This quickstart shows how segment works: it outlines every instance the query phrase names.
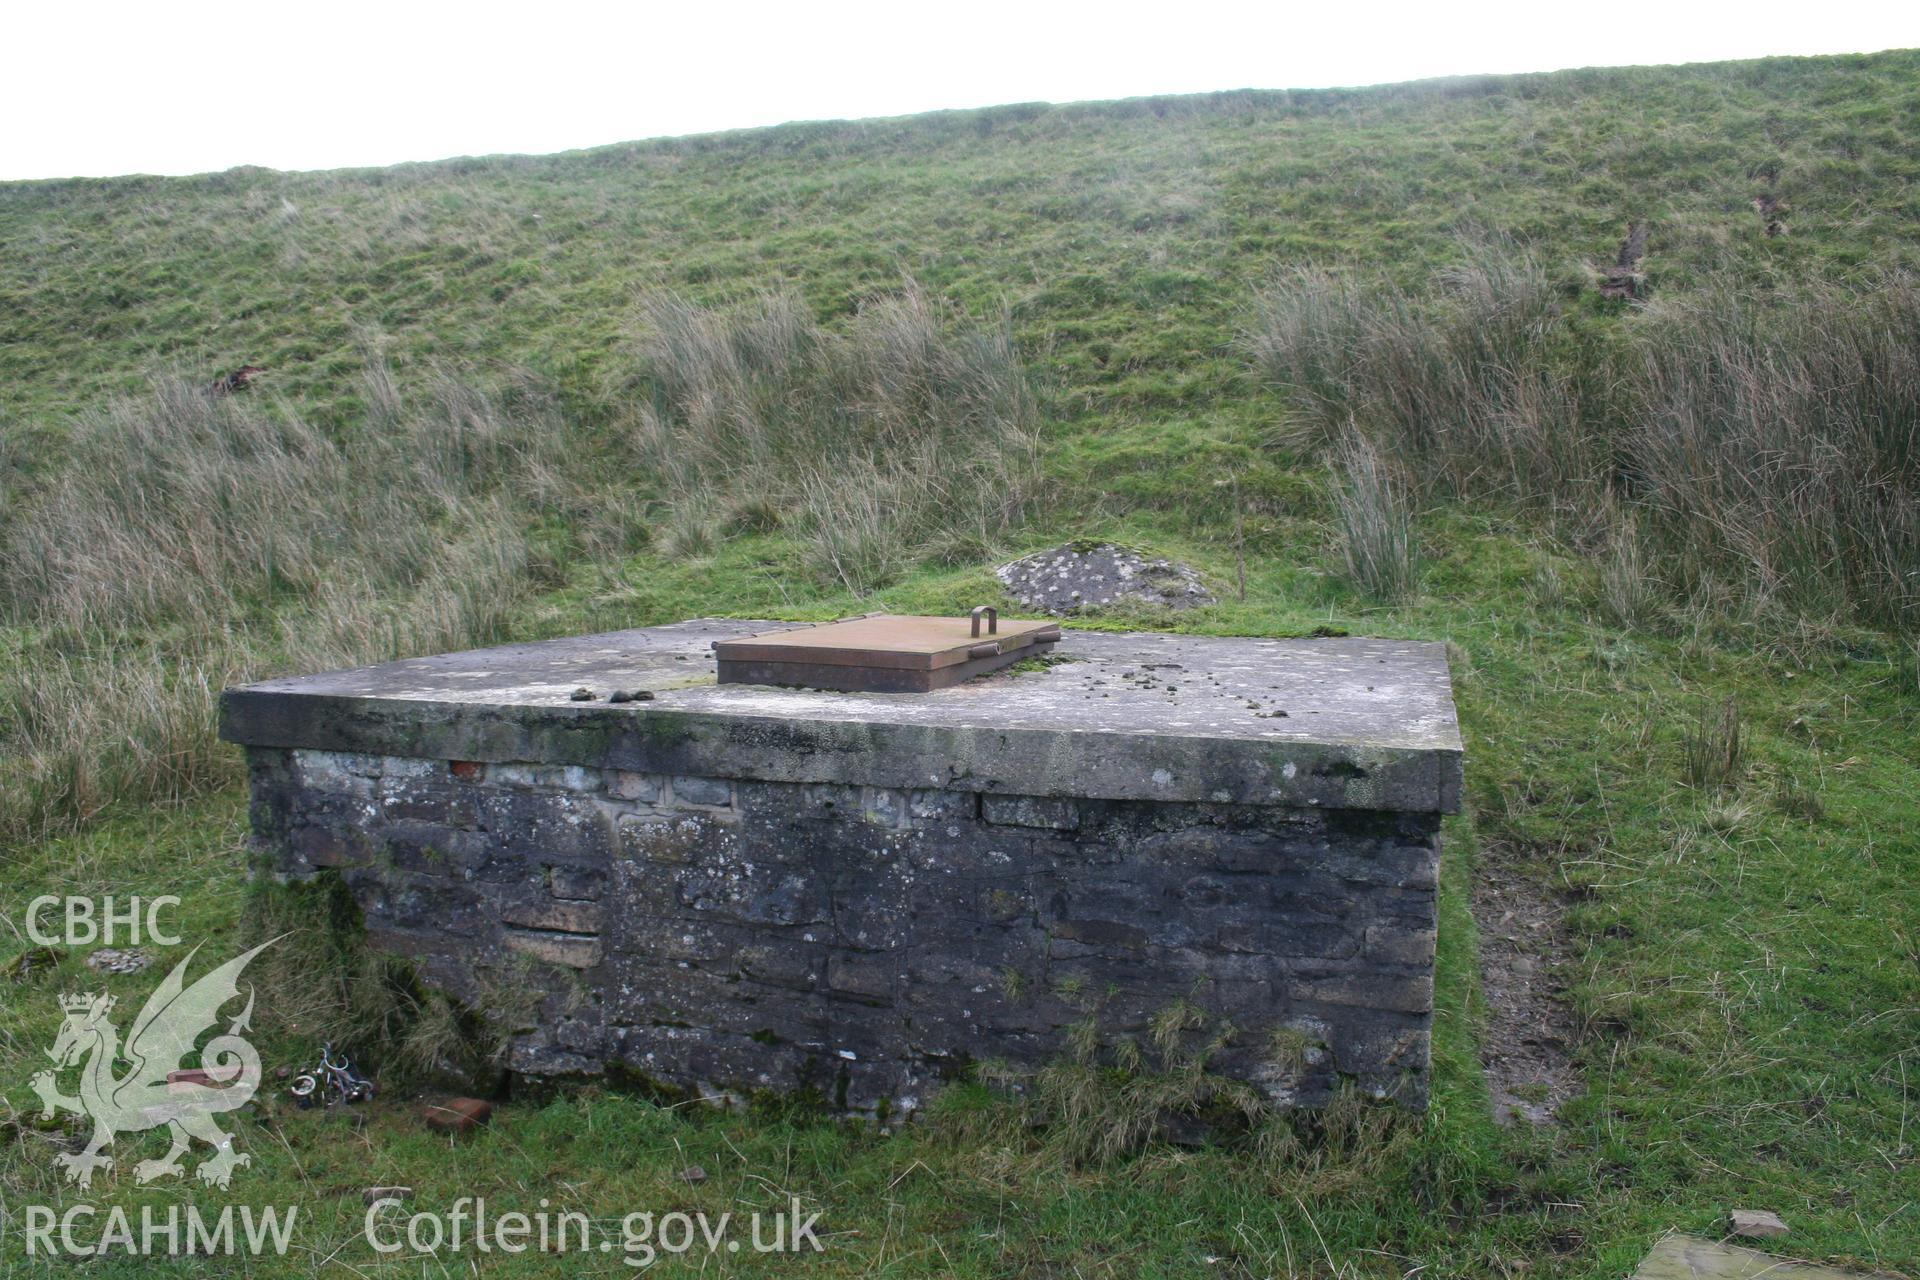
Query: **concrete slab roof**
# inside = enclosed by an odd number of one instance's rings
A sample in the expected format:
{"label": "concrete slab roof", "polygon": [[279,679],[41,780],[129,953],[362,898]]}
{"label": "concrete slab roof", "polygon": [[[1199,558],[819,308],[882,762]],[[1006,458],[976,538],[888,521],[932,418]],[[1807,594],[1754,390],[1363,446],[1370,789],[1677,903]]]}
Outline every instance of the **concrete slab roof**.
{"label": "concrete slab roof", "polygon": [[[952,788],[1021,794],[1451,812],[1459,807],[1461,745],[1443,644],[1362,638],[1272,639],[1068,631],[1045,669],[996,673],[935,693],[857,694],[715,683],[711,642],[793,625],[759,621],[700,619],[663,626],[455,653],[237,687],[222,696],[222,736],[242,744],[494,761],[512,760],[785,781]],[[610,693],[638,689],[652,699],[612,704]],[[583,686],[598,695],[594,701],[569,700]]]}

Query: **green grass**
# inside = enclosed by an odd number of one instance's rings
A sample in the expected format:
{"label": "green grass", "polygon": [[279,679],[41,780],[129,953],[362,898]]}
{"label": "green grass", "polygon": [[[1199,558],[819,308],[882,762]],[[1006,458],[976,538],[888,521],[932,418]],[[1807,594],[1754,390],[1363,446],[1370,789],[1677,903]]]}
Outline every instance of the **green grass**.
{"label": "green grass", "polygon": [[[1914,260],[1920,53],[1441,80],[1379,90],[1227,95],[1056,108],[1020,107],[631,144],[554,157],[507,157],[310,175],[243,169],[207,176],[0,185],[0,404],[23,422],[138,387],[151,367],[175,365],[207,377],[249,361],[270,367],[266,382],[308,406],[351,407],[365,341],[384,340],[396,362],[512,363],[551,377],[584,402],[618,364],[635,289],[665,287],[708,302],[789,281],[823,319],[845,317],[859,297],[911,277],[977,313],[1009,305],[1019,343],[1079,403],[1108,412],[1173,411],[1237,397],[1244,377],[1224,349],[1255,280],[1275,266],[1307,262],[1383,265],[1411,284],[1452,259],[1462,233],[1500,232],[1561,261],[1611,262],[1631,217],[1655,223],[1647,265],[1656,290],[1687,286],[1729,269],[1756,280],[1807,272],[1844,279]],[[1784,199],[1791,234],[1771,240],[1748,202],[1764,188]]]}
{"label": "green grass", "polygon": [[[202,378],[250,360],[274,369],[269,409],[346,446],[383,420],[361,348],[380,343],[410,395],[441,361],[482,384],[528,368],[551,395],[557,453],[517,446],[505,521],[518,558],[485,611],[487,631],[523,639],[714,613],[815,618],[873,608],[950,613],[999,597],[992,562],[1072,538],[1108,537],[1192,561],[1215,583],[1218,605],[1120,622],[1222,634],[1307,634],[1317,627],[1449,641],[1467,750],[1468,813],[1448,822],[1432,1112],[1392,1126],[1365,1111],[1323,1132],[1081,1163],[980,1090],[958,1089],[929,1121],[892,1136],[799,1113],[700,1115],[600,1089],[506,1103],[490,1129],[454,1150],[415,1122],[401,1089],[353,1124],[285,1107],[241,1124],[242,1202],[301,1204],[299,1246],[283,1273],[441,1274],[441,1264],[378,1259],[358,1241],[361,1187],[409,1183],[421,1208],[480,1193],[504,1210],[552,1201],[593,1215],[769,1207],[795,1194],[822,1213],[824,1275],[1332,1275],[1619,1276],[1668,1228],[1712,1234],[1730,1206],[1775,1208],[1793,1225],[1792,1252],[1911,1269],[1920,1263],[1920,1179],[1913,1117],[1920,1038],[1920,652],[1907,634],[1671,598],[1602,549],[1560,543],[1536,516],[1487,500],[1430,502],[1413,520],[1417,575],[1393,604],[1376,604],[1348,583],[1335,494],[1323,462],[1273,443],[1288,406],[1234,349],[1274,267],[1355,263],[1420,288],[1469,235],[1505,234],[1558,269],[1611,259],[1629,217],[1655,222],[1647,268],[1658,298],[1723,281],[1864,283],[1912,262],[1919,224],[1920,54],[1456,81],[1356,93],[1244,95],[809,126],[579,153],[325,174],[0,185],[0,533],[58,477],[76,414],[168,367]],[[658,482],[635,467],[626,432],[637,289],[722,301],[785,284],[837,333],[862,298],[907,279],[981,317],[1005,307],[1040,390],[1042,495],[1024,524],[951,563],[925,562],[860,598],[814,570],[803,538],[752,520],[669,550]],[[180,893],[182,933],[228,956],[259,928],[264,902],[242,891],[244,807],[228,769],[135,803],[105,795],[57,837],[18,839],[0,864],[6,920],[38,893]],[[1548,1133],[1496,1130],[1478,1068],[1481,1013],[1470,890],[1480,860],[1521,869],[1565,902],[1584,1091]],[[237,572],[203,618],[170,613],[104,631],[17,617],[0,630],[0,690],[45,686],[60,660],[151,649],[164,673],[227,654],[186,633],[243,637],[254,670],[334,651],[300,630],[325,611],[326,564],[307,581]],[[0,994],[0,1091],[22,1122],[0,1126],[0,1201],[65,1203],[25,1087],[57,1025],[59,992],[103,984],[77,956]],[[273,971],[256,1026],[270,1066],[312,1055],[317,974]],[[340,582],[378,587],[349,618],[402,608],[413,577],[356,556]],[[131,1186],[130,1164],[159,1146],[126,1139],[105,1204],[222,1198]],[[106,1261],[98,1274],[243,1274],[237,1261],[182,1260],[156,1267]],[[1770,240],[1747,202],[1762,186],[1782,196],[1791,234]],[[1702,740],[1731,698],[1742,730],[1737,758]],[[567,1258],[490,1260],[489,1273],[575,1275]],[[1608,341],[1614,319],[1599,307],[1574,316],[1583,340]],[[132,1004],[152,974],[103,981]],[[0,698],[0,748],[26,714]],[[707,1269],[753,1273],[773,1266],[739,1255]],[[496,509],[463,487],[456,513]],[[433,641],[431,627],[371,648]],[[27,945],[0,926],[0,958]]]}
{"label": "green grass", "polygon": [[[769,1184],[804,1195],[835,1234],[816,1269],[835,1274],[1005,1274],[1025,1266],[1102,1274],[1288,1274],[1288,1249],[1298,1274],[1400,1275],[1388,1254],[1416,1258],[1442,1274],[1500,1274],[1501,1262],[1526,1258],[1543,1274],[1616,1275],[1669,1226],[1709,1232],[1728,1204],[1771,1204],[1794,1223],[1796,1251],[1909,1266],[1917,1254],[1904,1066],[1916,1024],[1911,847],[1898,841],[1920,818],[1911,741],[1917,725],[1911,679],[1857,636],[1815,636],[1779,655],[1676,636],[1625,637],[1600,620],[1597,573],[1561,559],[1562,604],[1533,607],[1528,589],[1551,556],[1494,519],[1451,515],[1426,530],[1436,554],[1421,599],[1389,612],[1362,607],[1332,577],[1319,521],[1302,517],[1252,572],[1248,605],[1226,604],[1180,622],[1223,633],[1287,633],[1322,625],[1451,639],[1468,743],[1471,817],[1449,824],[1433,1114],[1376,1151],[1268,1162],[1252,1147],[1191,1152],[1162,1148],[1110,1167],[1075,1168],[1030,1134],[948,1117],[890,1138],[820,1120],[696,1116],[593,1090],[546,1105],[514,1103],[456,1162],[395,1101],[365,1131],[278,1105],[274,1126],[246,1125],[245,1203],[297,1202],[316,1217],[302,1244],[326,1254],[357,1232],[361,1186],[414,1184],[421,1206],[481,1192],[503,1205],[565,1186],[565,1203],[596,1216],[779,1203]],[[1479,847],[1498,841],[1570,900],[1579,966],[1568,977],[1590,1034],[1581,1052],[1590,1087],[1556,1136],[1497,1133],[1486,1118],[1474,1037],[1474,951],[1465,895]],[[225,890],[242,869],[240,801],[226,793],[183,811],[120,820],[42,849],[9,873],[14,883],[87,894],[164,885],[187,898],[182,931],[228,954],[245,934],[244,902]],[[788,598],[750,576],[761,551],[736,544],[711,563],[649,574],[645,600],[622,599],[623,620],[649,622],[720,604],[731,611],[833,613],[844,601]],[[1734,791],[1752,807],[1729,828],[1715,814],[1715,796],[1683,784],[1697,709],[1737,696],[1748,728],[1745,771]],[[7,1026],[6,1095],[13,1099],[59,1019],[51,996],[88,981],[77,957],[22,990]],[[980,592],[977,574],[925,574],[884,595],[887,607],[948,610]],[[9,1201],[63,1201],[40,1149],[28,1142],[6,1155]],[[605,584],[547,600],[529,630],[562,630],[612,605]],[[268,1011],[269,1061],[290,1062],[312,1050],[306,1035]],[[1815,823],[1773,802],[1786,777],[1816,788],[1826,815]],[[719,568],[734,587],[718,600],[702,584]],[[676,1177],[690,1163],[715,1175],[696,1189]],[[131,1002],[152,979],[111,979]],[[355,1241],[343,1256],[364,1269],[377,1262]],[[121,1185],[111,1202],[162,1201]],[[1160,542],[1145,525],[1114,530]]]}

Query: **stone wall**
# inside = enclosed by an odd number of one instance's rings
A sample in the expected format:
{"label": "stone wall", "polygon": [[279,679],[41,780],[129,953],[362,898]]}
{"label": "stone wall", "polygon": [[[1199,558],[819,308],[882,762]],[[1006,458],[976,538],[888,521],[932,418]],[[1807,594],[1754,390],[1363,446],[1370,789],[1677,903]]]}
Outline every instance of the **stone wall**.
{"label": "stone wall", "polygon": [[1035,1066],[1065,1053],[1070,1028],[1092,1018],[1103,1040],[1146,1039],[1154,1016],[1184,1001],[1233,1031],[1211,1065],[1289,1106],[1322,1102],[1342,1079],[1421,1107],[1427,1094],[1440,818],[1437,813],[1129,800],[1072,800],[958,790],[907,790],[639,773],[577,766],[466,762],[249,746],[255,838],[277,872],[298,879],[337,869],[361,904],[372,944],[412,957],[428,980],[479,1006],[507,987],[532,988],[540,1006],[514,1030],[512,1068],[539,1077],[599,1073],[614,1064],[654,1081],[711,1095],[809,1088],[853,1110],[911,1109],[971,1060]]}

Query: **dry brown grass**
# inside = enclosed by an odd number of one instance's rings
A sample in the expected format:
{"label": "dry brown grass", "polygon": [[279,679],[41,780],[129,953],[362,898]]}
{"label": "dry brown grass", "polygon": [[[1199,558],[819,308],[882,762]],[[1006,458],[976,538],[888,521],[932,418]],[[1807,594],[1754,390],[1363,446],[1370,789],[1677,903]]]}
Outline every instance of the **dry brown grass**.
{"label": "dry brown grass", "polygon": [[767,292],[730,311],[703,308],[671,295],[653,295],[642,302],[632,347],[637,366],[623,390],[633,400],[632,437],[641,463],[666,479],[674,547],[687,555],[704,552],[728,512],[782,513],[822,579],[859,591],[881,584],[960,539],[989,543],[1021,517],[1037,484],[1037,408],[1005,324],[980,327],[912,287],[866,301],[843,334],[822,328],[794,294]]}
{"label": "dry brown grass", "polygon": [[1414,592],[1418,577],[1418,558],[1410,484],[1367,436],[1354,430],[1344,437],[1332,453],[1333,504],[1341,554],[1350,580],[1368,597],[1385,603],[1400,600]]}
{"label": "dry brown grass", "polygon": [[1288,391],[1293,416],[1286,443],[1323,448],[1353,424],[1416,476],[1424,497],[1492,497],[1544,512],[1556,526],[1610,544],[1608,573],[1641,579],[1607,583],[1608,605],[1622,618],[1642,616],[1647,596],[1696,601],[1717,594],[1747,610],[1773,603],[1899,625],[1920,615],[1920,346],[1920,285],[1902,275],[1856,290],[1816,284],[1761,293],[1720,285],[1657,301],[1602,328],[1580,312],[1577,289],[1511,248],[1476,246],[1467,265],[1441,275],[1431,292],[1417,293],[1351,275],[1305,270],[1279,277],[1263,291],[1242,347],[1270,381]]}
{"label": "dry brown grass", "polygon": [[171,802],[234,779],[239,763],[215,741],[218,692],[226,685],[283,670],[347,666],[480,643],[498,637],[529,568],[523,528],[529,505],[554,498],[564,430],[538,396],[517,393],[503,404],[445,376],[404,402],[379,367],[370,372],[369,419],[351,438],[319,429],[277,404],[208,398],[192,385],[173,381],[87,416],[75,433],[69,464],[9,523],[0,556],[7,584],[0,605],[15,645],[0,673],[0,842],[76,827],[111,801]]}
{"label": "dry brown grass", "polygon": [[[728,534],[783,526],[800,539],[822,579],[865,589],[944,549],[981,546],[1021,515],[1036,480],[1036,407],[1004,328],[974,329],[913,288],[867,303],[842,334],[823,329],[788,295],[767,295],[736,311],[708,311],[665,297],[646,303],[627,390],[630,430],[617,443],[561,413],[541,387],[509,375],[496,390],[436,371],[403,388],[375,354],[360,383],[360,419],[343,427],[319,426],[287,404],[258,397],[208,397],[197,384],[173,379],[85,414],[73,429],[66,459],[0,528],[0,844],[77,826],[112,801],[171,802],[235,779],[239,762],[214,739],[220,688],[286,670],[326,670],[499,640],[538,562],[528,531],[545,520],[588,555],[620,555],[659,528],[668,554],[702,556]],[[0,483],[9,449],[0,435]]]}

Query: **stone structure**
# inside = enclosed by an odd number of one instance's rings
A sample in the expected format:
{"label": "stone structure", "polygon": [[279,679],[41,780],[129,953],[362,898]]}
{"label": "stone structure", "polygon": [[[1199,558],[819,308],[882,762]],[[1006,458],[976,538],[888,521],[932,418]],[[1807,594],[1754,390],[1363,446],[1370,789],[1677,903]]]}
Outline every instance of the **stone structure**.
{"label": "stone structure", "polygon": [[1179,610],[1214,604],[1215,600],[1194,568],[1165,558],[1149,558],[1134,549],[1111,543],[1065,544],[1001,566],[995,573],[1008,594],[1025,608],[1056,616],[1091,613],[1130,603]]}
{"label": "stone structure", "polygon": [[[929,694],[856,695],[714,684],[709,642],[779,624],[707,621],[431,658],[229,690],[223,704],[224,735],[248,746],[255,838],[276,871],[294,878],[338,873],[354,890],[373,944],[412,957],[426,977],[476,1006],[503,1006],[501,991],[530,988],[538,1008],[514,1028],[513,1069],[542,1077],[624,1070],[711,1096],[810,1088],[848,1109],[907,1110],[972,1060],[1033,1066],[1063,1054],[1070,1029],[1091,1019],[1104,1040],[1146,1039],[1157,1015],[1184,1004],[1207,1015],[1196,1041],[1232,1028],[1211,1067],[1255,1084],[1279,1104],[1314,1105],[1344,1079],[1419,1107],[1426,1100],[1441,815],[1458,807],[1461,758],[1442,645],[1370,640],[1249,640],[1069,632],[1045,670],[1009,671]],[[609,704],[614,690],[648,690],[653,698]]]}

